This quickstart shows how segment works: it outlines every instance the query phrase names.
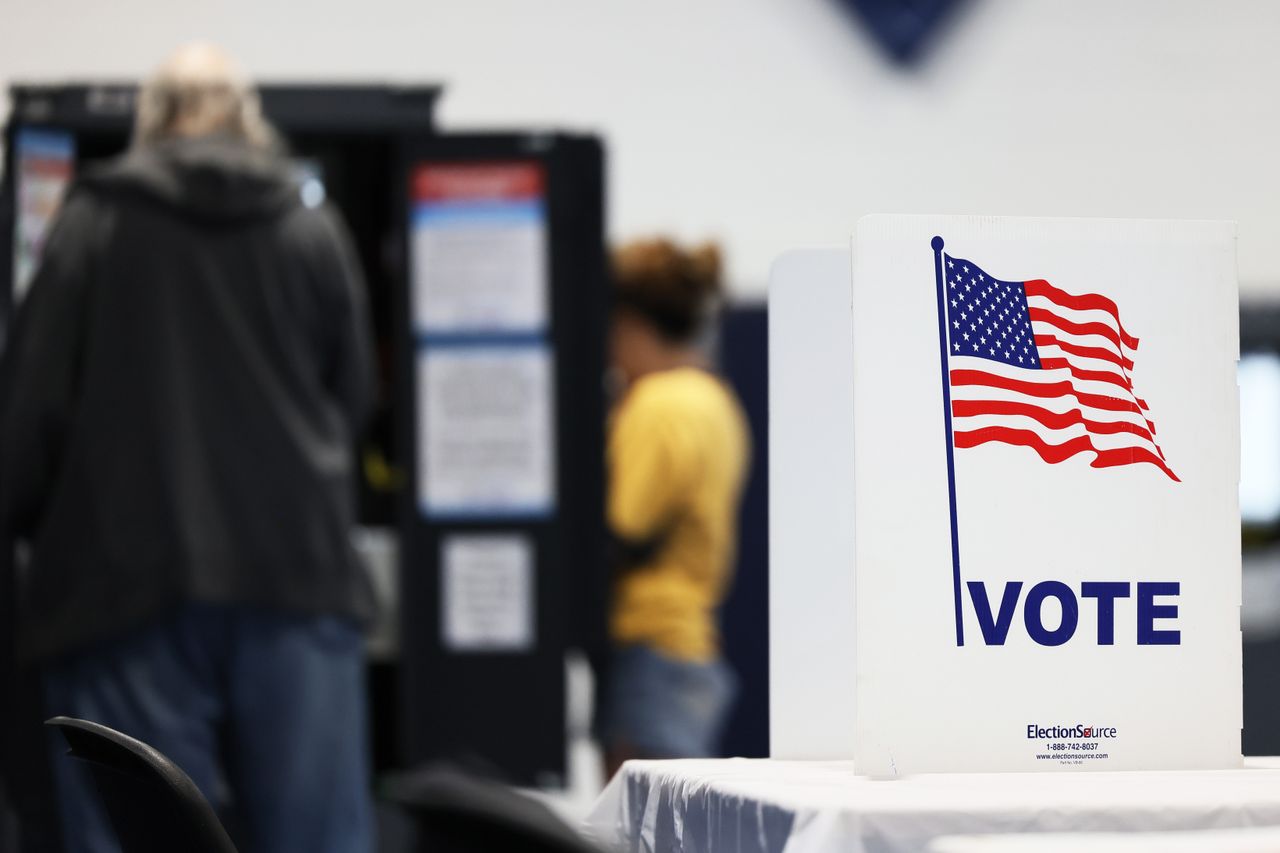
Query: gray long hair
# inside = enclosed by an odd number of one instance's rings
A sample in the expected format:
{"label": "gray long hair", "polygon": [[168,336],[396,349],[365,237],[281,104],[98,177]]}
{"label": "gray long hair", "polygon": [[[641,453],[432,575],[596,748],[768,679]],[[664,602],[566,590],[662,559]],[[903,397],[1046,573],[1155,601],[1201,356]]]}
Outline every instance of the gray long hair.
{"label": "gray long hair", "polygon": [[132,145],[139,147],[176,136],[228,135],[239,138],[257,147],[268,149],[279,147],[279,136],[263,116],[257,91],[232,59],[218,47],[205,44],[192,44],[179,49],[145,81],[138,96]]}

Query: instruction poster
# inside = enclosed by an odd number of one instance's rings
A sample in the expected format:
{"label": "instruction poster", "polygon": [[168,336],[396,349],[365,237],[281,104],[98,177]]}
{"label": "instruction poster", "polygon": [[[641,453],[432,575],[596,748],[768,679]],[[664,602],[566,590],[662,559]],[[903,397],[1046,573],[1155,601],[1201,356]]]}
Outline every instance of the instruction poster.
{"label": "instruction poster", "polygon": [[533,163],[457,164],[424,164],[415,171],[412,249],[415,274],[413,306],[414,327],[423,334],[481,331],[489,333],[531,333],[544,331],[548,323],[547,236],[542,168]]}
{"label": "instruction poster", "polygon": [[554,501],[552,360],[548,348],[537,344],[427,346],[419,351],[417,371],[421,433],[419,484],[421,509],[430,517],[480,517],[543,516],[552,512]]}
{"label": "instruction poster", "polygon": [[14,304],[22,300],[36,272],[45,240],[73,175],[74,163],[74,139],[69,133],[23,129],[17,132],[14,142],[14,167],[18,208],[15,225],[14,277]]}
{"label": "instruction poster", "polygon": [[418,504],[427,518],[543,518],[555,508],[554,353],[550,339],[545,176],[540,163],[518,162],[448,162],[419,164],[412,176],[412,309],[416,348]]}
{"label": "instruction poster", "polygon": [[516,534],[455,534],[444,538],[441,545],[441,621],[443,646],[453,652],[526,652],[534,646],[534,547],[527,537]]}

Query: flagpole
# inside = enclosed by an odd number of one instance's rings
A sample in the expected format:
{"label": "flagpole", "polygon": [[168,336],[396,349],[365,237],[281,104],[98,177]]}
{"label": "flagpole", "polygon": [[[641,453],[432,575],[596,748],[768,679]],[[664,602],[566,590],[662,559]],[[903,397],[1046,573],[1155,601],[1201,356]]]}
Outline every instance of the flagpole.
{"label": "flagpole", "polygon": [[953,593],[957,646],[964,646],[960,564],[956,500],[952,411],[950,390],[945,277],[942,250],[945,242],[941,236],[934,236],[931,243],[935,256],[935,265],[941,373],[950,513],[950,533],[953,574]]}

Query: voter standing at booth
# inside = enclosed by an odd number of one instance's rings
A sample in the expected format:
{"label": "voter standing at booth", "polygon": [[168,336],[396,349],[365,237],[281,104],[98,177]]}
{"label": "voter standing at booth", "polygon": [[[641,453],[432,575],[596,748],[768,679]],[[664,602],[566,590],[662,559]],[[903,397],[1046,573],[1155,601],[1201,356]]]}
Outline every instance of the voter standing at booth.
{"label": "voter standing at booth", "polygon": [[615,308],[610,359],[624,390],[611,418],[607,450],[608,474],[607,521],[616,544],[616,575],[609,621],[614,656],[603,692],[600,726],[610,775],[627,759],[712,756],[736,690],[736,679],[721,657],[716,613],[730,583],[739,502],[748,466],[749,438],[745,418],[733,391],[713,373],[701,343],[720,298],[720,256],[713,244],[687,250],[664,239],[631,242],[615,252],[613,262]]}
{"label": "voter standing at booth", "polygon": [[[41,669],[47,714],[85,718],[136,737],[175,761],[215,804],[229,786],[245,850],[365,853],[373,849],[361,624],[372,614],[371,590],[349,544],[355,497],[352,446],[370,402],[373,362],[364,287],[344,223],[333,208],[306,206],[249,84],[219,50],[196,45],[176,53],[141,90],[133,148],[124,158],[88,172],[71,189],[17,323],[0,376],[0,507],[5,525],[30,547],[19,617],[21,652]],[[58,745],[54,758],[68,851],[115,850],[114,835],[85,771]]]}

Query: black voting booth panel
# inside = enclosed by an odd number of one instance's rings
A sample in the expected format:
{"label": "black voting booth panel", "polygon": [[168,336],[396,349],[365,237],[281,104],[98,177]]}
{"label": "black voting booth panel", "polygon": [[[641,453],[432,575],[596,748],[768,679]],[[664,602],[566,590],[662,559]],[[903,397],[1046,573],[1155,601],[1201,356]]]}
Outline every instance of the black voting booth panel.
{"label": "black voting booth panel", "polygon": [[[381,404],[365,442],[401,476],[395,490],[374,488],[362,477],[360,522],[394,528],[400,537],[400,653],[393,673],[384,666],[372,669],[374,761],[380,770],[444,758],[487,767],[512,782],[553,783],[563,778],[565,761],[564,656],[570,642],[598,652],[602,648],[605,583],[602,567],[604,286],[603,151],[598,139],[557,134],[437,134],[432,118],[439,90],[432,86],[264,85],[259,88],[264,110],[308,173],[319,175],[327,197],[345,214],[365,271],[379,353]],[[416,502],[420,422],[414,366],[419,346],[412,320],[413,281],[410,266],[411,173],[422,163],[534,163],[544,173],[548,310],[545,345],[553,358],[555,491],[554,511],[537,518],[473,516],[464,520],[426,518]],[[528,537],[534,551],[534,644],[520,653],[450,652],[441,639],[440,548],[443,537],[459,532],[501,532]],[[14,308],[15,138],[20,130],[53,131],[73,139],[75,167],[123,152],[131,129],[136,89],[128,84],[15,86],[6,137],[5,179],[0,208],[0,334],[8,325]]]}
{"label": "black voting booth panel", "polygon": [[[553,511],[546,515],[475,512],[434,518],[418,504],[424,469],[430,477],[430,460],[423,460],[421,393],[413,370],[401,372],[397,394],[415,405],[401,409],[399,435],[411,440],[402,450],[411,484],[403,493],[403,601],[414,605],[404,613],[401,631],[405,648],[414,650],[404,669],[407,758],[414,764],[444,755],[474,769],[500,768],[510,781],[554,787],[564,782],[566,757],[564,651],[571,645],[586,649],[592,660],[602,660],[607,576],[604,571],[603,454],[605,409],[603,363],[606,298],[604,241],[604,158],[599,140],[576,135],[501,135],[443,135],[416,141],[407,152],[404,173],[470,163],[502,168],[529,167],[544,176],[543,213],[547,259],[548,325],[532,341],[551,353],[553,397]],[[521,538],[533,552],[531,645],[525,650],[458,650],[445,641],[445,546],[451,538],[495,536]],[[410,327],[399,363],[405,364],[430,348],[439,337]],[[496,342],[482,333],[469,342],[482,348]],[[400,314],[412,319],[413,309],[406,301]]]}

